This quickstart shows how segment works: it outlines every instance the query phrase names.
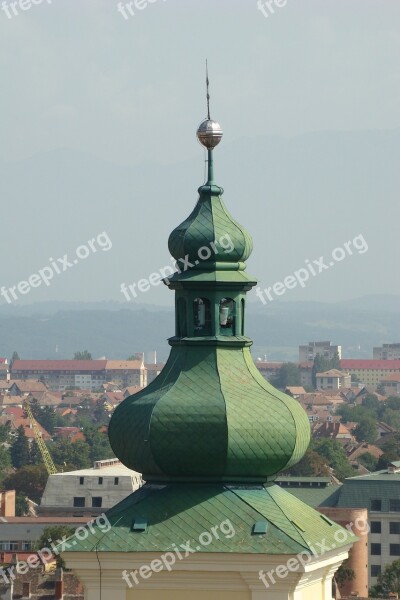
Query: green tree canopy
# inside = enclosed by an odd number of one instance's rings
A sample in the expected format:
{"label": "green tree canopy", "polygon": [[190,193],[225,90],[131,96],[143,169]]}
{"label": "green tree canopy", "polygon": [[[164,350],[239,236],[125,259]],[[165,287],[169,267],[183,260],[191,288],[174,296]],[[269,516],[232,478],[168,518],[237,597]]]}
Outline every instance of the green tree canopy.
{"label": "green tree canopy", "polygon": [[24,466],[14,473],[9,475],[4,481],[3,484],[6,489],[14,489],[18,495],[26,496],[35,502],[39,502],[43,493],[48,477],[47,471],[43,465],[32,465],[28,466]]}
{"label": "green tree canopy", "polygon": [[358,424],[354,431],[354,435],[359,442],[365,441],[369,443],[373,443],[377,440],[378,434],[376,422],[374,419],[368,416],[366,416],[359,420]]}
{"label": "green tree canopy", "polygon": [[15,351],[14,351],[11,358],[10,362],[11,366],[15,360],[20,360],[19,354]]}
{"label": "green tree canopy", "polygon": [[55,464],[66,470],[74,470],[88,468],[91,466],[91,462],[89,452],[89,445],[84,441],[80,440],[73,442],[67,439],[59,439],[46,445],[47,446]]}
{"label": "green tree canopy", "polygon": [[28,440],[25,434],[24,428],[21,424],[17,431],[17,433],[11,447],[11,457],[13,466],[18,469],[29,464],[30,462],[30,448]]}
{"label": "green tree canopy", "polygon": [[400,560],[396,560],[391,564],[386,566],[384,570],[378,577],[378,581],[377,585],[371,588],[369,595],[372,597],[383,598],[387,598],[390,593],[400,593]]}
{"label": "green tree canopy", "polygon": [[342,480],[348,477],[354,476],[356,474],[353,468],[348,461],[346,454],[341,444],[337,440],[329,439],[314,439],[311,443],[311,448],[325,460],[326,464],[333,468],[335,474],[338,479]]}
{"label": "green tree canopy", "polygon": [[308,449],[300,462],[290,468],[286,473],[292,476],[305,477],[321,477],[330,475],[330,470],[324,459],[316,452],[314,450]]}
{"label": "green tree canopy", "polygon": [[288,386],[301,386],[301,379],[300,372],[298,366],[294,363],[287,362],[289,363],[284,363],[278,371],[276,376],[271,378],[271,384],[278,388],[283,390]]}
{"label": "green tree canopy", "polygon": [[87,350],[83,350],[85,351],[79,351],[74,353],[74,357],[73,360],[92,360],[92,356],[91,353]]}

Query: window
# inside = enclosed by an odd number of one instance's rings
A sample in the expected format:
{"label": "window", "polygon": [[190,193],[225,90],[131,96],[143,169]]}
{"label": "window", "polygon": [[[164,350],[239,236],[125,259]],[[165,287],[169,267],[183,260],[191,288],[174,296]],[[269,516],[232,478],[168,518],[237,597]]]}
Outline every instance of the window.
{"label": "window", "polygon": [[206,336],[211,335],[211,316],[210,301],[205,298],[196,298],[193,305],[194,311],[194,336]]}
{"label": "window", "polygon": [[84,484],[84,477],[80,477],[79,480],[79,484],[82,485]]}
{"label": "window", "polygon": [[390,499],[389,502],[389,511],[392,512],[400,512],[400,499]]}
{"label": "window", "polygon": [[390,534],[400,534],[400,522],[390,522],[389,529],[390,527]]}
{"label": "window", "polygon": [[85,498],[83,497],[74,497],[73,504],[74,507],[84,507],[85,505]]}
{"label": "window", "polygon": [[371,506],[370,510],[373,511],[381,511],[382,509],[382,503],[380,499],[371,499],[371,503],[370,506]]}
{"label": "window", "polygon": [[28,541],[23,541],[22,544],[22,550],[25,551],[30,551],[32,548],[32,542]]}
{"label": "window", "polygon": [[184,298],[179,298],[177,304],[177,320],[178,318],[177,327],[177,337],[187,337],[187,315],[186,302]]}
{"label": "window", "polygon": [[371,533],[381,533],[381,522],[379,521],[372,521],[370,525],[371,525]]}
{"label": "window", "polygon": [[92,507],[101,508],[102,504],[102,497],[93,497],[92,500]]}
{"label": "window", "polygon": [[381,571],[381,566],[379,565],[371,565],[371,570],[370,568],[371,573],[371,577],[377,577],[380,575]]}
{"label": "window", "polygon": [[118,485],[119,483],[119,479],[120,478],[116,477],[114,479],[114,485]]}
{"label": "window", "polygon": [[220,335],[229,336],[235,335],[235,302],[230,298],[224,298],[220,301],[219,308],[219,315]]}
{"label": "window", "polygon": [[381,555],[381,544],[375,543],[371,543],[371,555]]}
{"label": "window", "polygon": [[101,485],[103,484],[103,477],[99,477],[98,480],[98,484]]}
{"label": "window", "polygon": [[390,555],[393,556],[400,556],[400,544],[390,544]]}

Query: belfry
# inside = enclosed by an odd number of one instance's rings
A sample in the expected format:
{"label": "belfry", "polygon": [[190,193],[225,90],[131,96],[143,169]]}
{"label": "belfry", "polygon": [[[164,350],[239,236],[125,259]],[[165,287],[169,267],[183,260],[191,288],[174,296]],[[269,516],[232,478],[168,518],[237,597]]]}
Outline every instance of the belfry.
{"label": "belfry", "polygon": [[[221,126],[211,118],[209,113],[197,130],[198,139],[208,152],[208,174],[192,213],[169,235],[169,251],[179,264],[190,261],[192,267],[179,270],[164,283],[175,293],[175,333],[169,340],[170,356],[162,372],[147,388],[123,401],[114,412],[109,429],[110,442],[117,457],[128,467],[143,474],[146,485],[106,513],[111,526],[107,533],[95,529],[63,556],[68,566],[74,569],[85,584],[88,600],[157,600],[182,600],[190,595],[194,600],[286,600],[331,599],[332,577],[356,539],[352,534],[305,504],[274,483],[277,474],[301,460],[311,439],[309,421],[298,401],[273,388],[261,375],[253,362],[250,351],[252,341],[246,336],[246,297],[257,281],[245,271],[245,263],[252,251],[252,237],[229,213],[222,199],[223,189],[216,183],[214,173],[214,152],[222,137]],[[325,550],[322,556],[317,551],[323,540]],[[229,246],[219,244],[219,240],[229,240]]]}

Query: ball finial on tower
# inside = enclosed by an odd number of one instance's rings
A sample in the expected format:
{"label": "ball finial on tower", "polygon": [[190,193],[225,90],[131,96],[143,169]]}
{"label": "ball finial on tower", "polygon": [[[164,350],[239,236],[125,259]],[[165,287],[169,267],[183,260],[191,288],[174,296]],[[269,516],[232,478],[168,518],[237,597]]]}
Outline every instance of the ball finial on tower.
{"label": "ball finial on tower", "polygon": [[210,150],[216,147],[220,142],[223,136],[223,132],[221,126],[215,121],[211,119],[205,119],[199,126],[197,130],[197,137],[200,143],[206,148]]}
{"label": "ball finial on tower", "polygon": [[210,118],[210,99],[209,88],[208,65],[206,60],[206,75],[207,97],[207,117],[199,126],[197,130],[197,138],[202,145],[209,150],[211,150],[217,146],[222,139],[223,133],[221,126],[215,121]]}

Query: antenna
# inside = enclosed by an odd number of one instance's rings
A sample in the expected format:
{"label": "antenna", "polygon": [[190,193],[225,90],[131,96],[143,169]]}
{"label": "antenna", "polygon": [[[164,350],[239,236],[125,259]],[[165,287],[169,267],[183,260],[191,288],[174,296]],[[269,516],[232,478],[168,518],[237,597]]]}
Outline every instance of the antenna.
{"label": "antenna", "polygon": [[208,61],[206,58],[206,78],[207,98],[207,117],[209,121],[210,119],[210,101],[209,86],[208,67]]}

